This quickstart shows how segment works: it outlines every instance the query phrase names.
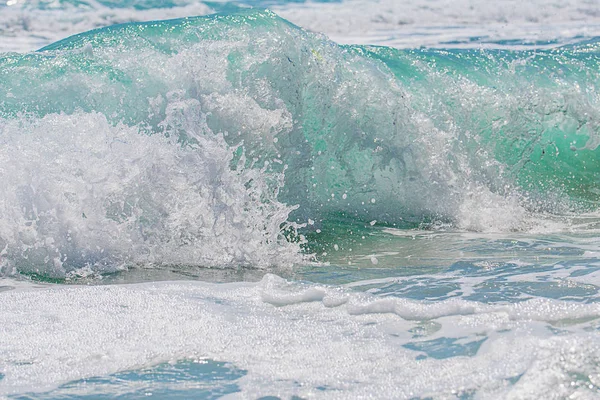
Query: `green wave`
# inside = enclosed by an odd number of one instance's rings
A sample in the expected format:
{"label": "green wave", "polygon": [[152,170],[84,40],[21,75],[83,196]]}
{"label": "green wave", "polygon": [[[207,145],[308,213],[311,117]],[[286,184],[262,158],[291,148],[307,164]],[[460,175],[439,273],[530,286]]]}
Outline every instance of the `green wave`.
{"label": "green wave", "polygon": [[430,220],[456,221],[468,200],[485,192],[503,199],[513,199],[527,210],[557,213],[597,210],[600,190],[599,41],[548,50],[525,51],[416,49],[405,50],[368,46],[340,46],[319,35],[306,32],[268,11],[247,10],[230,14],[120,25],[87,32],[58,42],[30,54],[0,54],[0,117],[6,120],[41,118],[50,114],[101,113],[114,125],[138,126],[145,134],[177,135],[182,146],[194,141],[190,132],[222,133],[236,155],[235,160],[269,171],[285,172],[285,184],[278,197],[287,204],[300,204],[292,219],[321,221],[331,216],[392,224],[417,223]]}

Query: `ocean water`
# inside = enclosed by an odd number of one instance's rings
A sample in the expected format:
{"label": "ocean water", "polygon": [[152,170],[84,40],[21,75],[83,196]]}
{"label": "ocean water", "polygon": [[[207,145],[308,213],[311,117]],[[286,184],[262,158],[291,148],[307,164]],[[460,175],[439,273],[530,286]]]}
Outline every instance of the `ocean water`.
{"label": "ocean water", "polygon": [[210,399],[215,398],[594,399],[600,396],[600,6],[595,0],[481,2],[473,0],[400,2],[389,0],[199,2],[136,0],[0,0],[0,399]]}

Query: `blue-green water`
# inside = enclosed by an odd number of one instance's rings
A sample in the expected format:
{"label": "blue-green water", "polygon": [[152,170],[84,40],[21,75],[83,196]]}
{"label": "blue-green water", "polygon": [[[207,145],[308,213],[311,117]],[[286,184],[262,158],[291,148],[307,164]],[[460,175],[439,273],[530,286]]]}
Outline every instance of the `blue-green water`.
{"label": "blue-green water", "polygon": [[43,394],[29,394],[13,397],[17,399],[81,399],[140,399],[149,397],[158,398],[185,399],[193,398],[202,399],[216,399],[228,394],[236,393],[240,390],[234,381],[244,375],[245,371],[238,370],[223,363],[209,360],[199,361],[182,361],[178,363],[160,365],[135,371],[120,372],[107,377],[86,379],[68,383],[49,393]]}
{"label": "blue-green water", "polygon": [[0,193],[0,395],[10,398],[200,398],[231,397],[416,398],[594,398],[600,384],[598,333],[598,227],[599,41],[592,39],[546,49],[407,49],[337,44],[286,21],[271,11],[235,7],[217,15],[109,26],[70,37],[29,53],[0,53],[0,169],[4,189]]}

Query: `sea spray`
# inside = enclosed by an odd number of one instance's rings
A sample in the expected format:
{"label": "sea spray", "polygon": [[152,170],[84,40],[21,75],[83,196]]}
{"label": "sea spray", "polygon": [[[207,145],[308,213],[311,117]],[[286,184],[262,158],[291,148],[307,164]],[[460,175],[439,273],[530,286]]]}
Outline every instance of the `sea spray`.
{"label": "sea spray", "polygon": [[[24,55],[9,53],[0,56],[0,125],[7,152],[2,161],[9,185],[2,194],[4,263],[20,270],[61,271],[86,265],[122,265],[128,263],[194,264],[215,266],[246,265],[259,266],[292,264],[300,247],[283,239],[291,220],[314,230],[334,218],[366,224],[376,219],[379,225],[416,226],[425,222],[476,230],[527,230],[539,214],[560,214],[597,209],[598,77],[597,42],[545,51],[490,51],[396,50],[377,47],[339,46],[316,34],[308,33],[267,11],[249,11],[232,14],[120,25],[87,32]],[[78,226],[77,235],[68,236],[72,225]]]}
{"label": "sea spray", "polygon": [[233,153],[222,137],[197,124],[186,131],[191,142],[183,145],[166,136],[141,134],[138,129],[120,124],[111,126],[103,114],[78,111],[71,115],[50,114],[38,119],[0,120],[2,143],[0,159],[3,175],[0,234],[3,270],[57,277],[82,268],[96,272],[110,272],[136,265],[189,265],[218,266],[287,267],[301,260],[297,241],[284,238],[284,230],[295,229],[286,219],[293,208],[278,202],[276,197],[284,176],[258,168],[232,167]]}

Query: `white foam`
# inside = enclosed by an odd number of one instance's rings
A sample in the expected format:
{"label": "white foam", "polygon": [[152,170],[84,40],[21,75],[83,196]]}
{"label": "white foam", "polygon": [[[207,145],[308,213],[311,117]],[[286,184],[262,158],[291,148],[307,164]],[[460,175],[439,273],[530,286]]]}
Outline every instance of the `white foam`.
{"label": "white foam", "polygon": [[6,272],[16,268],[22,272],[37,272],[52,276],[63,276],[75,268],[90,267],[96,272],[112,271],[134,264],[228,266],[250,265],[259,268],[275,265],[288,266],[302,259],[297,244],[290,243],[282,236],[289,212],[293,209],[277,201],[278,185],[282,185],[283,176],[258,169],[246,168],[242,164],[232,170],[233,149],[219,136],[200,123],[187,130],[187,134],[195,137],[195,144],[183,145],[162,135],[148,135],[134,127],[109,125],[103,114],[76,112],[72,115],[50,114],[42,118],[20,118],[13,120],[0,120],[0,168],[3,172],[3,189],[0,195],[0,243],[3,250],[0,268]]}
{"label": "white foam", "polygon": [[[550,47],[600,35],[600,17],[593,2],[582,0],[559,0],[549,5],[543,0],[524,2],[513,0],[483,4],[476,0],[419,0],[408,2],[399,2],[395,0],[346,0],[341,2],[321,3],[317,2],[278,4],[271,7],[278,14],[296,24],[310,30],[324,33],[337,42],[345,44],[375,44],[404,48],[424,46],[453,47],[506,47],[513,48]],[[92,0],[78,5],[57,2],[51,3],[32,0],[4,2],[11,5],[0,8],[0,51],[31,51],[71,35],[92,29],[119,23],[165,19],[208,14],[214,11],[211,7],[197,0],[180,1],[172,8],[137,9],[131,8],[111,8]]]}
{"label": "white foam", "polygon": [[[0,396],[50,390],[65,382],[187,358],[209,358],[230,363],[249,372],[238,381],[243,397],[254,398],[266,395],[341,398],[368,396],[376,398],[427,396],[442,398],[475,390],[480,398],[530,398],[532,392],[554,400],[571,395],[590,396],[593,392],[584,381],[572,386],[573,374],[596,376],[599,372],[600,348],[594,318],[600,318],[599,305],[539,300],[510,305],[487,306],[465,301],[430,303],[396,299],[382,300],[333,288],[289,283],[270,274],[257,284],[160,283],[91,287],[53,287],[35,290],[13,290],[0,293],[0,370],[5,376],[0,382]],[[417,359],[425,350],[410,350],[402,345],[427,346],[430,340],[452,338],[463,344],[486,339],[474,356]],[[553,336],[548,328],[564,319],[562,335]],[[515,386],[509,386],[506,380],[524,374]],[[395,305],[384,310],[382,301]],[[425,328],[432,323],[439,328]]]}
{"label": "white foam", "polygon": [[82,32],[111,25],[132,22],[171,19],[189,16],[204,15],[214,12],[212,8],[201,2],[197,1],[183,2],[178,6],[171,8],[153,8],[145,9],[123,8],[111,8],[92,0],[79,5],[68,2],[56,2],[35,1],[19,1],[10,6],[0,7],[0,52],[7,51],[16,51],[20,52],[33,51],[51,43]]}
{"label": "white foam", "polygon": [[[577,38],[590,38],[600,35],[600,15],[595,4],[584,0],[566,0],[554,1],[550,4],[544,0],[525,1],[511,0],[491,3],[474,0],[414,0],[406,3],[393,0],[346,0],[341,2],[293,4],[274,8],[280,15],[305,28],[326,34],[336,42],[350,44],[375,44],[403,48],[426,46],[435,47],[455,47],[464,48],[493,47],[526,48],[532,45],[517,45],[528,42],[538,48],[555,46],[557,41],[564,44]],[[545,46],[543,41],[553,41]]]}

